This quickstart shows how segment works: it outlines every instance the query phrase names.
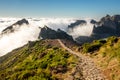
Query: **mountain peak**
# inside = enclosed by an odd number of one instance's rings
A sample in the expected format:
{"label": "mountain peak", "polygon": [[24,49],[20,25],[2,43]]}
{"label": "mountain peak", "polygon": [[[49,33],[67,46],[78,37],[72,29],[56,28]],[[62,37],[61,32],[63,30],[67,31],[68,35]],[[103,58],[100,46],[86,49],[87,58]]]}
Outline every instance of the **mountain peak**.
{"label": "mountain peak", "polygon": [[48,28],[46,25],[43,27],[47,29]]}
{"label": "mountain peak", "polygon": [[41,38],[43,39],[64,39],[73,40],[72,36],[69,35],[65,32],[59,29],[56,31],[46,26],[45,25],[42,29],[41,27],[41,30],[39,34],[39,38],[43,37]]}
{"label": "mountain peak", "polygon": [[29,24],[28,19],[27,21],[24,17],[23,19],[18,21],[14,24],[12,25],[20,25],[25,24]]}
{"label": "mountain peak", "polygon": [[10,26],[9,26],[2,31],[2,34],[14,32],[15,30],[15,28],[13,26],[19,25],[20,26],[24,24],[28,24],[27,25],[29,24],[28,19],[27,21],[24,17],[23,19],[18,21]]}
{"label": "mountain peak", "polygon": [[107,17],[111,17],[108,13],[106,16]]}
{"label": "mountain peak", "polygon": [[68,24],[68,28],[72,28],[72,29],[76,27],[76,26],[88,24],[87,23],[85,20],[76,20],[75,22],[70,24],[69,26]]}

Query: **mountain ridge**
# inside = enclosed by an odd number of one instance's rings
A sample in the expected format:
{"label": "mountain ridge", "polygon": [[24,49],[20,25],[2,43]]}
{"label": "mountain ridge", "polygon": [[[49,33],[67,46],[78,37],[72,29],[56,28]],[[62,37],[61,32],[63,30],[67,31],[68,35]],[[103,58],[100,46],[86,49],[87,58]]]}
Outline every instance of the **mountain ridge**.
{"label": "mountain ridge", "polygon": [[[37,80],[35,79],[42,80],[42,79],[49,80],[64,80],[62,79],[69,80],[78,80],[76,79],[85,80],[96,80],[94,79],[103,80],[118,80],[120,79],[119,74],[119,61],[120,57],[119,56],[120,42],[120,38],[114,36],[119,36],[119,33],[116,32],[119,31],[119,22],[120,18],[119,15],[111,16],[108,15],[104,17],[98,22],[92,19],[91,23],[94,24],[93,30],[93,34],[90,35],[92,36],[81,36],[75,39],[79,41],[81,41],[78,39],[82,39],[83,43],[89,41],[93,43],[90,43],[80,44],[75,41],[74,40],[68,33],[60,29],[56,30],[50,28],[46,26],[42,28],[40,28],[39,36],[37,41],[29,41],[28,44],[27,44],[20,48],[18,48],[1,57],[0,58],[0,79],[7,80],[11,79],[12,80],[25,80],[23,79],[30,80],[30,79]],[[84,41],[88,39],[90,39],[88,41]],[[108,36],[113,36],[111,37]],[[98,40],[95,39],[100,39]],[[109,73],[106,72],[108,71]]]}
{"label": "mountain ridge", "polygon": [[[15,27],[13,27],[19,25],[20,26],[24,24],[28,25],[30,23],[24,18],[20,20],[10,26],[6,27],[8,28],[3,29],[1,34],[7,34],[11,33],[15,31]],[[18,28],[19,28],[19,27],[18,26]]]}

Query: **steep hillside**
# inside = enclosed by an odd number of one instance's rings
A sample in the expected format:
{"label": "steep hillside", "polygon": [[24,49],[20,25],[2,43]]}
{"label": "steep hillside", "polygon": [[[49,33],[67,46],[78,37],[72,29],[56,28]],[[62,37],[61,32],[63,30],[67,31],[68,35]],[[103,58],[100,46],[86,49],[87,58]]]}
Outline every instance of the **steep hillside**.
{"label": "steep hillside", "polygon": [[90,35],[91,36],[84,36],[78,35],[80,36],[75,39],[77,42],[82,44],[83,43],[88,42],[92,42],[93,40],[97,40],[110,37],[111,36],[120,36],[120,15],[116,15],[110,16],[111,15],[106,15],[106,16],[101,18],[98,22],[94,20],[91,20],[91,24],[93,24],[93,29]]}
{"label": "steep hillside", "polygon": [[73,41],[73,40],[72,36],[69,35],[65,32],[59,29],[56,31],[46,26],[42,27],[44,28],[40,28],[40,31],[38,39],[39,38],[42,39],[40,38],[45,39],[65,39]]}
{"label": "steep hillside", "polygon": [[82,50],[84,54],[85,54],[91,57],[94,61],[100,68],[102,71],[103,69],[104,74],[108,77],[109,80],[120,80],[120,39],[119,37],[115,37],[113,36],[111,37],[110,37],[106,39],[102,40],[98,40],[94,41],[91,43],[87,43],[83,45],[83,50]]}
{"label": "steep hillside", "polygon": [[[62,80],[68,77],[73,69],[74,69],[78,61],[78,58],[75,56],[71,54],[67,51],[61,47],[57,40],[41,40],[39,41],[29,42],[28,44],[18,49],[14,50],[6,55],[0,58],[0,80],[59,80],[57,79],[61,80],[62,78]],[[81,77],[80,74],[79,77]]]}

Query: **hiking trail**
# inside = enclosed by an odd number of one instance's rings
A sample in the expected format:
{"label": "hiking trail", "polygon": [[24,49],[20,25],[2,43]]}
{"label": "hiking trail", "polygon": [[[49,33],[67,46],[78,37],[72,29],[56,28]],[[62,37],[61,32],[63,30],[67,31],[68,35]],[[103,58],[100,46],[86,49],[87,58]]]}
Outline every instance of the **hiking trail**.
{"label": "hiking trail", "polygon": [[[103,74],[101,70],[99,69],[98,68],[95,64],[93,60],[89,57],[83,55],[79,53],[73,51],[69,48],[64,45],[60,39],[57,39],[59,43],[64,49],[73,54],[77,56],[77,58],[78,56],[81,61],[78,63],[77,68],[83,71],[82,72],[82,73],[84,80],[109,80],[107,79],[106,78]],[[80,80],[82,79],[77,79]],[[72,78],[71,80],[73,80]]]}

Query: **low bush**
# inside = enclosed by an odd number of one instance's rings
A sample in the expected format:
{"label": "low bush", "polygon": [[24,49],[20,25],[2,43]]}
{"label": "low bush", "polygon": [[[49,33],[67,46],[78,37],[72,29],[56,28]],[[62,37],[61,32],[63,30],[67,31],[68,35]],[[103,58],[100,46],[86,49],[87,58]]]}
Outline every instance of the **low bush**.
{"label": "low bush", "polygon": [[99,49],[102,45],[106,43],[106,41],[104,40],[96,40],[91,43],[86,43],[82,46],[83,48],[83,52],[88,53],[89,52],[93,52]]}

